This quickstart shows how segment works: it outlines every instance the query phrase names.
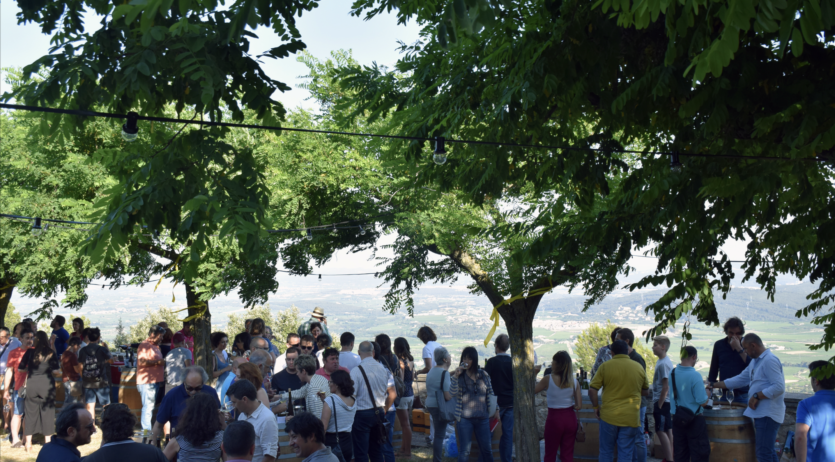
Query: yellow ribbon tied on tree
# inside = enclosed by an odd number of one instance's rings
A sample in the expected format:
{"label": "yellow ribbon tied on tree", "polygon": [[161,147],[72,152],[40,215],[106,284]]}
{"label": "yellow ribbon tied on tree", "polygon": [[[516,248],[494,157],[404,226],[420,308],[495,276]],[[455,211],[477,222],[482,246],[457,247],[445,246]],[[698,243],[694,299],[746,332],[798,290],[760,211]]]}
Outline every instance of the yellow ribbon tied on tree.
{"label": "yellow ribbon tied on tree", "polygon": [[498,308],[506,304],[510,304],[514,301],[535,296],[543,295],[551,291],[554,286],[549,286],[549,287],[538,289],[531,291],[526,295],[522,294],[517,295],[505,300],[494,306],[490,319],[493,323],[484,342],[484,346],[487,347],[499,325],[500,317],[498,310]]}

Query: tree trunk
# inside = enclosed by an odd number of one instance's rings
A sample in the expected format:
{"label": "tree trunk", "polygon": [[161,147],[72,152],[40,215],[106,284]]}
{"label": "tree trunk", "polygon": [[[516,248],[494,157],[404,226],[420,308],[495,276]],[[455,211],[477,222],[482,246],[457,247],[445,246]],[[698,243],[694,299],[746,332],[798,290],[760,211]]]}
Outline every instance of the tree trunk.
{"label": "tree trunk", "polygon": [[[0,281],[0,287],[4,288],[0,292],[0,325],[4,325],[6,313],[11,300],[12,294],[15,286],[12,282],[7,280],[2,280],[4,281]],[[7,326],[10,330],[15,326]]]}
{"label": "tree trunk", "polygon": [[[208,302],[203,302],[205,305],[205,311],[200,307],[188,308],[188,317],[198,315],[189,321],[194,341],[194,364],[202,366],[211,378],[213,370],[213,363],[211,359],[210,353],[212,349],[210,341],[211,331],[211,317],[209,309]],[[193,307],[201,303],[192,285],[185,283],[187,303],[189,307]]]}
{"label": "tree trunk", "polygon": [[535,384],[534,363],[534,352],[532,338],[533,329],[532,322],[539,303],[542,297],[536,296],[529,298],[515,301],[509,306],[500,307],[499,311],[506,324],[511,348],[513,368],[514,392],[514,433],[513,438],[516,451],[516,460],[525,461],[540,461],[539,433],[537,425],[534,391]]}

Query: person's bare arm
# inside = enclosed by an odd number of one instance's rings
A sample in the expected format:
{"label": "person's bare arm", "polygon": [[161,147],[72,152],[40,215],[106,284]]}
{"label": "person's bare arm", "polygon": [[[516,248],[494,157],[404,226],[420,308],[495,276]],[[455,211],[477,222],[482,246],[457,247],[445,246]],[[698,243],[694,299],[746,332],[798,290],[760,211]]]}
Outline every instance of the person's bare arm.
{"label": "person's bare arm", "polygon": [[163,425],[159,421],[155,421],[152,428],[151,435],[151,444],[155,446],[157,441],[162,435],[163,429]]}
{"label": "person's bare arm", "polygon": [[575,386],[574,390],[574,394],[575,402],[574,409],[578,411],[582,408],[582,401],[581,390],[579,386]]}
{"label": "person's bare arm", "polygon": [[269,455],[264,455],[262,459],[262,462],[275,462],[276,460],[277,459],[273,456]]}
{"label": "person's bare arm", "polygon": [[11,382],[11,378],[13,374],[13,368],[9,367],[6,371],[4,379],[4,399],[8,400],[11,398],[9,389]]}
{"label": "person's bare arm", "polygon": [[596,415],[599,420],[600,416],[598,398],[598,389],[590,387],[588,390],[588,394]]}
{"label": "person's bare arm", "polygon": [[432,362],[431,358],[423,358],[424,360],[425,366],[422,370],[416,371],[416,374],[426,374],[431,370],[432,366],[431,364]]}
{"label": "person's bare arm", "polygon": [[669,392],[669,379],[667,378],[663,378],[662,381],[662,387],[661,392],[659,396],[658,404],[659,408],[665,403]]}
{"label": "person's bare arm", "polygon": [[807,448],[809,425],[802,423],[796,423],[795,436],[795,453],[797,462],[807,462]]}
{"label": "person's bare arm", "polygon": [[549,386],[550,376],[545,376],[536,384],[535,389],[535,394],[541,393],[543,391],[547,390]]}
{"label": "person's bare arm", "polygon": [[330,405],[324,405],[322,411],[321,420],[323,424],[325,430],[327,433],[327,430],[331,416],[331,410],[329,406]]}
{"label": "person's bare arm", "polygon": [[166,458],[170,461],[173,461],[180,449],[178,442],[175,438],[171,438],[166,446],[163,451]]}
{"label": "person's bare arm", "polygon": [[385,412],[388,412],[388,409],[390,409],[396,398],[398,396],[394,387],[391,387],[387,389],[387,395],[385,403]]}

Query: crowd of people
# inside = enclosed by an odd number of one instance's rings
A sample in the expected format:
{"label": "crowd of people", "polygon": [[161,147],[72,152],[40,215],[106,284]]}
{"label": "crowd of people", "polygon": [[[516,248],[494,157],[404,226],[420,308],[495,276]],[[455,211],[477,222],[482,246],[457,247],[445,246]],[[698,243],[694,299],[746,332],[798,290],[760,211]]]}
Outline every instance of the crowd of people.
{"label": "crowd of people", "polygon": [[[245,321],[245,331],[235,335],[230,351],[226,332],[211,333],[211,372],[194,363],[194,339],[188,322],[176,333],[163,323],[151,326],[146,339],[137,345],[136,382],[143,406],[138,417],[123,403],[110,403],[110,365],[114,360],[98,328],[85,327],[81,319],[73,319],[73,333],[64,330],[65,318],[56,315],[50,336],[28,318],[10,330],[0,327],[0,384],[9,412],[4,418],[13,448],[32,449],[32,435],[43,434],[46,442],[37,461],[80,460],[78,446],[89,443],[92,434],[102,430],[103,445],[85,460],[92,462],[119,459],[199,461],[236,460],[273,461],[279,457],[279,425],[284,424],[293,450],[307,461],[393,462],[396,457],[411,457],[412,436],[410,418],[415,399],[413,383],[419,374],[425,374],[427,397],[423,404],[430,416],[433,461],[443,460],[443,442],[452,424],[459,443],[458,461],[468,460],[472,440],[477,443],[479,461],[492,461],[490,419],[502,421],[499,455],[503,462],[513,461],[514,383],[509,337],[503,333],[494,340],[495,355],[481,368],[477,349],[463,348],[457,368],[431,328],[422,326],[416,334],[423,344],[421,369],[405,337],[391,338],[384,333],[358,344],[350,331],[340,334],[340,349],[333,348],[323,309],[316,308],[309,319],[287,336],[283,349],[272,342],[272,330],[259,318]],[[676,367],[668,355],[671,342],[665,335],[653,338],[652,353],[658,358],[651,385],[643,357],[634,349],[635,335],[628,327],[612,330],[610,343],[600,347],[587,384],[589,401],[599,420],[599,460],[647,461],[647,445],[644,435],[650,413],[664,462],[709,460],[711,448],[704,412],[711,396],[720,392],[723,403],[735,402],[754,423],[757,461],[778,462],[772,447],[785,414],[785,383],[781,363],[756,334],[745,333],[743,321],[732,317],[724,324],[725,337],[715,343],[706,382],[695,368],[699,354],[693,346],[683,347]],[[577,414],[583,405],[582,384],[569,352],[558,351],[534,391],[546,393],[548,410],[545,426],[545,461],[572,461],[578,432],[582,430]],[[796,441],[797,461],[835,461],[835,377],[810,379],[816,395],[801,402],[797,411]],[[65,402],[56,420],[56,386],[64,387]],[[136,444],[134,427],[138,422],[150,444]],[[395,420],[402,430],[401,447],[393,447]],[[96,402],[103,406],[99,430],[95,424]],[[809,365],[811,372],[828,364],[818,360]],[[605,401],[597,393],[605,389]]]}

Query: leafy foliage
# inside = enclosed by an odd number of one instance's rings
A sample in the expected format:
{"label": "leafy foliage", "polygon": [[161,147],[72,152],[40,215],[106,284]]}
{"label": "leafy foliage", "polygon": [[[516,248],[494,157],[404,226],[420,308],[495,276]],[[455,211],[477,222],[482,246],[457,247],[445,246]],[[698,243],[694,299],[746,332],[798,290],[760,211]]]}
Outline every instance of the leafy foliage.
{"label": "leafy foliage", "polygon": [[120,316],[116,329],[116,335],[113,341],[113,345],[116,347],[130,343],[130,339],[126,331],[121,317]]}
{"label": "leafy foliage", "polygon": [[181,313],[176,313],[174,309],[161,304],[157,310],[146,309],[146,316],[129,327],[128,339],[130,343],[139,343],[146,339],[151,326],[158,324],[161,322],[166,322],[170,329],[175,332],[182,328]]}
{"label": "leafy foliage", "polygon": [[7,327],[11,331],[15,325],[19,323],[22,319],[20,315],[16,310],[13,304],[10,303],[7,309],[4,317],[2,326]]}
{"label": "leafy foliage", "polygon": [[[581,332],[573,346],[575,358],[579,366],[590,374],[600,348],[611,343],[611,333],[616,326],[608,320],[605,325],[594,323],[590,324],[589,327]],[[649,346],[641,339],[636,337],[634,342],[633,347],[641,356],[644,360],[647,367],[646,371],[649,382],[652,382],[654,376],[655,366],[658,358],[653,353],[650,344]]]}
{"label": "leafy foliage", "polygon": [[232,313],[228,315],[228,320],[224,331],[229,338],[231,347],[232,340],[237,333],[245,332],[245,319],[251,319],[260,318],[265,321],[265,325],[271,328],[273,333],[274,338],[271,342],[277,346],[283,347],[288,333],[295,332],[302,321],[298,308],[293,305],[288,309],[276,311],[274,316],[268,304],[261,306],[257,306],[240,314]]}

